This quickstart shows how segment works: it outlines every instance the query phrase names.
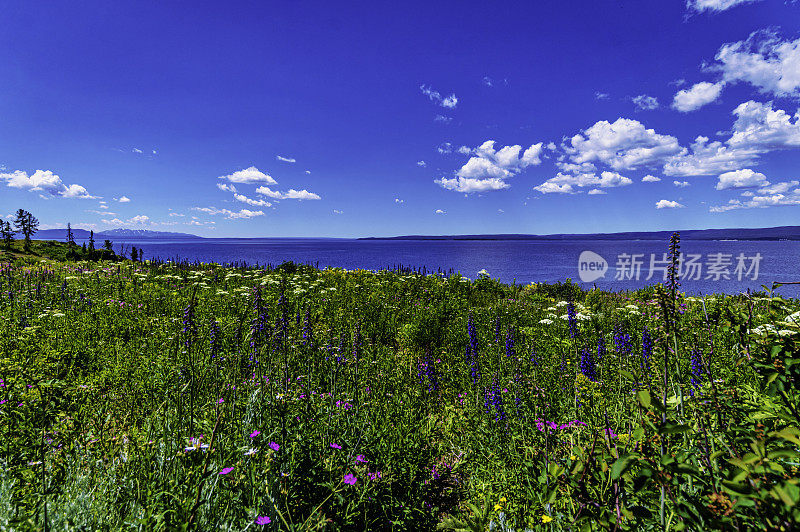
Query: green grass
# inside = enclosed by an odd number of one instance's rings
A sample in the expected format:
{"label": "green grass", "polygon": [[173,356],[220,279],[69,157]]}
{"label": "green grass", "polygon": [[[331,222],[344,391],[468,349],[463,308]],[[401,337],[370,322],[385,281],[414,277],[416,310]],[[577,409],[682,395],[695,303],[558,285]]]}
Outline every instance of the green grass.
{"label": "green grass", "polygon": [[[774,295],[678,297],[674,316],[669,298],[653,288],[631,293],[585,292],[573,284],[510,286],[485,278],[474,281],[397,272],[320,270],[288,264],[274,270],[121,262],[58,262],[14,255],[0,272],[0,530],[434,530],[436,526],[471,530],[570,530],[791,529],[799,523],[798,439],[798,302]],[[601,341],[608,350],[597,365],[595,382],[584,350],[596,354]],[[642,362],[644,328],[655,342],[650,359]],[[577,318],[574,338],[566,318],[572,299]],[[35,243],[34,252],[45,255],[46,244]],[[255,524],[263,515],[272,519],[269,525]]]}

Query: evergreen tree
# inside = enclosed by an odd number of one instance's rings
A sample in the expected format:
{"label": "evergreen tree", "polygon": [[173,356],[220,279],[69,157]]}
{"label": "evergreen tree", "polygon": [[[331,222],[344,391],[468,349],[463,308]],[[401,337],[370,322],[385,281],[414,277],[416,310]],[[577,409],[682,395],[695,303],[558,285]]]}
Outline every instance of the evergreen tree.
{"label": "evergreen tree", "polygon": [[30,251],[31,241],[31,237],[38,231],[39,221],[29,212],[22,209],[18,209],[14,223],[17,231],[23,233],[24,237],[24,249],[26,252]]}
{"label": "evergreen tree", "polygon": [[88,251],[93,254],[95,251],[95,243],[93,230],[90,230],[90,237],[89,242]]}
{"label": "evergreen tree", "polygon": [[75,245],[74,235],[71,229],[71,225],[68,221],[67,228],[67,235],[66,240],[70,248],[74,247]]}
{"label": "evergreen tree", "polygon": [[136,247],[132,247],[131,252],[131,260],[135,262],[137,261],[139,257],[139,253]]}
{"label": "evergreen tree", "polygon": [[0,219],[0,236],[6,249],[10,251],[13,238],[15,231],[11,227],[11,225],[9,221],[4,222]]}

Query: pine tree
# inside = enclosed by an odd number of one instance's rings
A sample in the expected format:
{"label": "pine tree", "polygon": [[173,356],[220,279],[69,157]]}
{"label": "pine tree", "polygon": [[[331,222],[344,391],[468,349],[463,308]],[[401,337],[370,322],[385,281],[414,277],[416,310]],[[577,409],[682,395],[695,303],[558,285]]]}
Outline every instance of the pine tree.
{"label": "pine tree", "polygon": [[75,245],[74,235],[71,229],[71,225],[68,221],[67,228],[67,235],[66,240],[70,248],[74,247]]}
{"label": "pine tree", "polygon": [[26,252],[30,251],[31,241],[31,237],[38,231],[39,221],[29,212],[22,209],[18,209],[14,223],[17,231],[23,233],[25,238],[23,247]]}
{"label": "pine tree", "polygon": [[132,247],[131,252],[131,260],[135,262],[138,260],[139,255],[138,251],[136,247]]}
{"label": "pine tree", "polygon": [[11,245],[15,231],[11,229],[11,225],[9,221],[4,222],[0,218],[0,236],[6,249],[10,251],[11,249]]}

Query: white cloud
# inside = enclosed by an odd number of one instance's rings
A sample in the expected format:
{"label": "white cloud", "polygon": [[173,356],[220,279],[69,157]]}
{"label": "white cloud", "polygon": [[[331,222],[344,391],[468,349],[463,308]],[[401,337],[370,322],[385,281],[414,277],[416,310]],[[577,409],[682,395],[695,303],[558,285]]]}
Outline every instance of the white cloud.
{"label": "white cloud", "polygon": [[142,154],[143,152],[142,150],[137,148],[133,148],[132,151],[133,153]]}
{"label": "white cloud", "polygon": [[343,214],[343,211],[335,209],[334,208],[333,213],[339,215]]}
{"label": "white cloud", "polygon": [[448,154],[452,152],[452,144],[449,142],[444,142],[437,147],[437,151],[441,154]]}
{"label": "white cloud", "polygon": [[211,215],[216,215],[220,214],[229,219],[247,219],[264,215],[263,211],[253,211],[246,209],[242,209],[238,212],[225,209],[219,209],[215,207],[194,207],[193,210]]}
{"label": "white cloud", "polygon": [[417,166],[424,167],[422,168],[426,167],[426,162],[423,160],[417,161]]}
{"label": "white cloud", "polygon": [[97,199],[97,196],[91,196],[88,192],[85,187],[77,184],[72,184],[64,187],[60,194],[63,198],[79,199]]}
{"label": "white cloud", "polygon": [[705,82],[700,82],[687,89],[680,90],[675,94],[672,105],[673,108],[681,112],[690,112],[714,101],[719,97],[724,86],[724,82],[713,83]]}
{"label": "white cloud", "polygon": [[[800,147],[800,110],[792,116],[780,109],[773,110],[771,102],[767,103],[756,102],[752,100],[739,105],[733,112],[737,117],[733,127],[733,132],[728,144],[732,147],[738,148],[753,149],[761,151],[792,147]],[[798,67],[798,76],[800,76],[800,61]]]}
{"label": "white cloud", "polygon": [[420,86],[420,90],[432,101],[446,108],[455,108],[458,102],[458,99],[454,93],[444,98],[438,91],[430,89],[432,88],[423,84]]}
{"label": "white cloud", "polygon": [[403,204],[404,202],[404,200],[399,198],[395,198],[394,201],[397,204]]}
{"label": "white cloud", "polygon": [[609,98],[609,94],[597,91],[596,91],[594,95],[595,99],[598,100],[605,100]]}
{"label": "white cloud", "polygon": [[765,175],[754,171],[750,169],[742,169],[734,171],[727,172],[720,175],[716,187],[717,190],[723,190],[733,188],[764,187],[769,185]]}
{"label": "white cloud", "polygon": [[[137,215],[127,220],[123,220],[118,218],[108,219],[102,219],[101,222],[107,225],[128,226],[137,226],[152,225],[148,216],[144,215]],[[113,215],[113,213],[106,213],[110,215]]]}
{"label": "white cloud", "polygon": [[572,137],[569,146],[564,146],[565,151],[569,154],[572,162],[578,164],[596,162],[601,162],[616,170],[634,169],[640,166],[648,166],[663,162],[670,157],[685,153],[685,149],[680,146],[677,139],[673,136],[657,134],[653,129],[646,129],[642,123],[636,120],[620,118],[613,123],[606,121],[599,121],[583,132]]}
{"label": "white cloud", "polygon": [[185,215],[186,214],[174,213],[176,212],[172,212],[168,214],[170,215],[168,216],[173,217],[184,217]]}
{"label": "white cloud", "polygon": [[764,30],[751,33],[747,40],[724,44],[715,56],[717,64],[711,67],[714,70],[720,70],[724,81],[733,82],[743,81],[757,87],[760,92],[778,97],[800,98],[800,38],[793,41],[781,41],[773,30]]}
{"label": "white cloud", "polygon": [[661,181],[661,179],[653,175],[646,175],[642,178],[642,182],[657,182]]}
{"label": "white cloud", "polygon": [[248,197],[242,194],[234,194],[234,197],[237,201],[245,203],[252,206],[270,207],[272,204],[262,199],[257,200]]}
{"label": "white cloud", "polygon": [[699,136],[691,146],[691,154],[683,153],[670,158],[664,166],[664,173],[669,176],[676,176],[685,177],[717,174],[738,169],[744,165],[751,164],[757,156],[757,150],[742,148],[730,148],[719,141],[709,142],[708,137]]}
{"label": "white cloud", "polygon": [[657,98],[647,95],[642,94],[632,98],[633,103],[635,104],[638,110],[653,110],[658,108],[659,104]]}
{"label": "white cloud", "polygon": [[611,188],[625,186],[632,184],[632,180],[615,172],[607,171],[603,171],[599,176],[594,173],[566,174],[559,172],[556,176],[533,188],[538,191],[544,194],[551,193],[574,193],[576,188],[594,187],[595,188]]}
{"label": "white cloud", "polygon": [[296,159],[294,158],[289,158],[278,155],[276,156],[276,160],[289,163],[296,163]]}
{"label": "white cloud", "polygon": [[274,191],[268,187],[264,186],[256,188],[255,193],[276,199],[287,199],[310,200],[321,200],[320,196],[304,189],[299,191],[294,189],[291,189],[285,193],[282,193],[278,191]]}
{"label": "white cloud", "polygon": [[684,208],[685,206],[676,201],[661,199],[656,204],[656,209],[663,209],[670,208],[668,209],[679,208]]}
{"label": "white cloud", "polygon": [[608,193],[600,189],[592,189],[587,193],[590,195],[604,195]]}
{"label": "white cloud", "polygon": [[473,193],[504,189],[511,187],[506,182],[499,178],[489,178],[485,179],[465,178],[460,176],[451,179],[443,178],[433,181],[446,189],[464,193]]}
{"label": "white cloud", "polygon": [[674,180],[673,183],[674,186],[681,188],[689,187],[691,184],[687,181],[682,181]]}
{"label": "white cloud", "polygon": [[127,203],[131,201],[131,199],[126,196],[122,195],[117,201],[120,203]]}
{"label": "white cloud", "polygon": [[236,193],[237,191],[236,187],[234,185],[226,183],[217,183],[216,186],[221,190]]}
{"label": "white cloud", "polygon": [[[790,189],[800,185],[800,181],[796,180],[793,180],[788,182],[780,182],[769,185],[759,189],[757,193],[764,195],[771,195],[781,193],[787,193]],[[793,192],[797,194],[797,190]]]}
{"label": "white cloud", "polygon": [[[0,180],[5,180],[8,187],[15,188],[26,189],[30,191],[38,191],[45,192],[51,196],[59,196],[70,199],[98,199],[98,196],[91,196],[88,192],[85,187],[77,184],[65,185],[59,176],[51,171],[47,170],[37,170],[30,176],[24,171],[17,170],[12,173],[0,173]],[[45,199],[49,198],[45,195],[41,195]]]}
{"label": "white cloud", "polygon": [[542,143],[532,145],[523,152],[520,145],[505,146],[497,151],[494,146],[496,141],[488,140],[476,148],[468,151],[475,154],[457,171],[455,178],[442,178],[434,181],[445,189],[467,193],[504,189],[510,187],[504,180],[517,174],[524,168],[541,163]]}
{"label": "white cloud", "polygon": [[311,171],[309,170],[305,170],[305,173],[309,175],[311,174]]}
{"label": "white cloud", "polygon": [[435,212],[435,214],[446,214],[446,211],[441,209],[436,209]]}
{"label": "white cloud", "polygon": [[787,196],[781,193],[776,194],[758,195],[752,196],[749,201],[743,202],[737,199],[729,200],[728,204],[720,206],[713,206],[709,208],[710,212],[717,213],[739,209],[762,208],[766,208],[774,206],[793,205],[800,205],[800,196]]}
{"label": "white cloud", "polygon": [[493,80],[487,76],[484,76],[483,81],[484,85],[488,86],[489,87],[493,87]]}
{"label": "white cloud", "polygon": [[467,146],[462,145],[457,149],[458,153],[465,155],[470,155],[468,154],[472,153],[472,149]]}
{"label": "white cloud", "polygon": [[720,12],[741,4],[751,3],[759,0],[687,0],[687,8],[699,12],[709,11],[716,12]]}
{"label": "white cloud", "polygon": [[223,179],[233,183],[251,184],[264,182],[270,184],[277,184],[277,182],[270,176],[258,170],[254,165],[246,169],[237,171],[231,174],[217,177],[219,179]]}
{"label": "white cloud", "polygon": [[440,114],[437,114],[434,119],[434,121],[438,122],[447,123],[451,122],[453,118],[452,117],[448,117]]}

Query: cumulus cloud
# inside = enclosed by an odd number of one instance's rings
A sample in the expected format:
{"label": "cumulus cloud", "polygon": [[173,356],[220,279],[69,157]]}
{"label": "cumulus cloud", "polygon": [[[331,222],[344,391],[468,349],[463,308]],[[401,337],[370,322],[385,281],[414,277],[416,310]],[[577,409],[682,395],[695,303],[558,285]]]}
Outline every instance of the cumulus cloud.
{"label": "cumulus cloud", "polygon": [[[740,104],[733,112],[737,118],[734,124],[732,135],[728,142],[729,146],[765,151],[793,147],[800,147],[800,110],[791,117],[786,111],[779,109],[773,109],[772,102],[764,103],[751,101]],[[798,56],[798,79],[800,79],[800,56]]]}
{"label": "cumulus cloud", "polygon": [[605,100],[609,98],[609,94],[598,91],[596,91],[594,95],[595,99],[598,100]]}
{"label": "cumulus cloud", "polygon": [[758,151],[747,148],[730,148],[719,141],[709,142],[709,137],[699,136],[691,146],[691,153],[682,153],[671,158],[664,164],[664,173],[669,176],[676,176],[685,177],[717,174],[738,169],[744,165],[751,164],[757,156]]}
{"label": "cumulus cloud", "polygon": [[446,214],[446,211],[441,209],[436,209],[435,212],[435,214]]}
{"label": "cumulus cloud", "polygon": [[426,162],[423,160],[417,161],[417,166],[424,167],[422,168],[426,167]]}
{"label": "cumulus cloud", "polygon": [[646,175],[642,178],[642,182],[658,182],[662,180],[660,178],[653,175]]}
{"label": "cumulus cloud", "polygon": [[[137,215],[127,220],[123,220],[118,218],[108,219],[102,219],[101,222],[107,225],[128,226],[136,226],[151,225],[149,217],[145,215]],[[111,212],[106,214],[112,214]]]}
{"label": "cumulus cloud", "polygon": [[23,171],[18,170],[11,173],[0,173],[0,181],[5,180],[8,187],[23,189],[47,193],[41,196],[46,199],[50,196],[58,196],[71,199],[96,199],[99,197],[90,195],[84,186],[76,184],[65,185],[59,176],[51,171],[47,170],[36,170],[33,174],[29,175]]}
{"label": "cumulus cloud", "polygon": [[234,197],[237,201],[245,203],[252,206],[270,207],[272,204],[262,199],[258,199],[258,200],[250,198],[242,194],[234,194]]}
{"label": "cumulus cloud", "polygon": [[763,93],[778,97],[800,98],[800,38],[793,41],[782,41],[774,31],[770,30],[754,31],[746,40],[724,44],[715,56],[717,63],[710,68],[720,71],[725,82],[747,82]]}
{"label": "cumulus cloud", "polygon": [[243,170],[236,171],[231,174],[217,177],[219,178],[233,183],[250,184],[260,183],[277,184],[277,183],[271,176],[260,171],[254,166],[252,166]]}
{"label": "cumulus cloud", "polygon": [[276,160],[289,163],[296,163],[296,159],[295,158],[291,158],[280,156],[282,155],[277,155],[276,158]]}
{"label": "cumulus cloud", "polygon": [[764,187],[770,184],[767,180],[764,174],[756,172],[751,169],[741,169],[735,171],[727,172],[720,175],[716,187],[717,190],[723,190],[733,188]]}
{"label": "cumulus cloud", "polygon": [[448,154],[452,152],[452,144],[449,142],[444,142],[437,147],[437,151],[441,154]]}
{"label": "cumulus cloud", "polygon": [[573,163],[578,164],[599,162],[607,165],[617,171],[658,164],[673,156],[685,153],[685,148],[681,148],[676,137],[656,133],[653,129],[648,129],[638,120],[619,118],[615,122],[599,121],[583,132],[575,135],[570,139],[568,145],[563,146]]}
{"label": "cumulus cloud", "polygon": [[670,200],[663,199],[656,202],[656,209],[663,209],[684,208],[685,206],[679,202]]}
{"label": "cumulus cloud", "polygon": [[673,180],[673,185],[679,188],[683,188],[688,187],[691,185],[688,181],[683,181]]}
{"label": "cumulus cloud", "polygon": [[420,90],[432,101],[443,107],[451,109],[457,107],[458,99],[455,94],[444,97],[437,91],[433,90],[430,86],[423,85],[420,86]]}
{"label": "cumulus cloud", "polygon": [[333,213],[339,215],[343,214],[343,211],[341,210],[333,209]]}
{"label": "cumulus cloud", "polygon": [[709,210],[713,213],[719,213],[737,209],[766,208],[775,206],[792,205],[800,205],[800,195],[786,195],[782,193],[758,195],[752,195],[748,201],[743,201],[736,199],[729,200],[728,204],[720,206],[712,206]]}
{"label": "cumulus cloud", "polygon": [[457,150],[458,154],[468,155],[472,153],[472,149],[468,146],[462,145]]}
{"label": "cumulus cloud", "polygon": [[456,178],[442,178],[434,181],[445,189],[467,193],[504,189],[510,187],[504,180],[517,174],[524,168],[541,163],[542,142],[535,144],[523,151],[521,145],[504,146],[497,151],[494,140],[488,140],[470,152],[474,154],[456,173]]}
{"label": "cumulus cloud", "polygon": [[687,0],[687,8],[694,11],[699,12],[709,11],[714,12],[721,12],[741,4],[751,3],[759,0]]}
{"label": "cumulus cloud", "polygon": [[396,204],[400,204],[404,203],[404,200],[399,198],[395,198],[394,201]]}
{"label": "cumulus cloud", "polygon": [[310,200],[321,200],[320,196],[304,189],[299,191],[294,189],[291,189],[284,193],[270,189],[269,187],[261,186],[256,189],[255,192],[262,195],[276,199],[287,199]]}
{"label": "cumulus cloud", "polygon": [[590,195],[604,195],[608,193],[600,189],[592,189],[587,193]]}
{"label": "cumulus cloud", "polygon": [[119,199],[116,200],[120,203],[127,203],[131,201],[131,199],[126,196],[122,195]]}
{"label": "cumulus cloud", "polygon": [[713,83],[707,82],[700,82],[687,89],[680,90],[675,94],[672,105],[673,108],[681,112],[689,112],[697,109],[716,100],[720,95],[724,86],[724,82]]}
{"label": "cumulus cloud", "polygon": [[657,98],[647,95],[642,94],[632,98],[633,103],[635,104],[638,110],[653,110],[658,108],[659,104]]}
{"label": "cumulus cloud", "polygon": [[143,152],[142,150],[137,148],[133,148],[132,151],[133,153],[142,154]]}
{"label": "cumulus cloud", "polygon": [[604,171],[599,176],[595,173],[567,174],[559,172],[556,176],[533,188],[534,189],[544,194],[553,193],[574,193],[576,188],[584,188],[588,187],[599,188],[611,188],[625,186],[632,184],[632,180],[616,172]]}
{"label": "cumulus cloud", "polygon": [[260,210],[258,211],[253,211],[246,209],[242,209],[238,212],[225,209],[219,209],[215,207],[193,207],[192,210],[205,213],[211,215],[222,215],[229,219],[247,219],[259,216],[263,216],[264,212]]}
{"label": "cumulus cloud", "polygon": [[[761,188],[758,191],[759,194],[766,195],[783,194],[787,192],[791,189],[798,186],[800,183],[800,181],[796,180],[791,180],[793,181],[775,183]],[[797,194],[797,191],[793,192]]]}

